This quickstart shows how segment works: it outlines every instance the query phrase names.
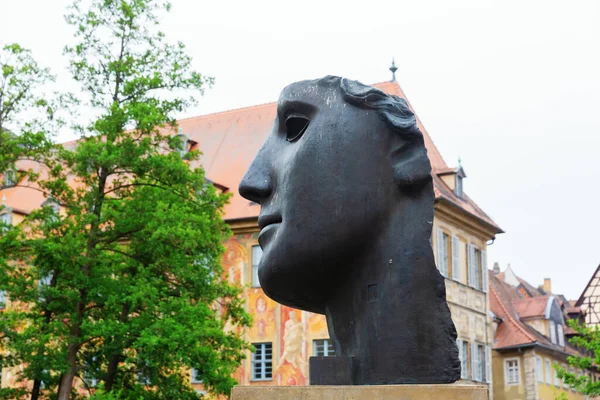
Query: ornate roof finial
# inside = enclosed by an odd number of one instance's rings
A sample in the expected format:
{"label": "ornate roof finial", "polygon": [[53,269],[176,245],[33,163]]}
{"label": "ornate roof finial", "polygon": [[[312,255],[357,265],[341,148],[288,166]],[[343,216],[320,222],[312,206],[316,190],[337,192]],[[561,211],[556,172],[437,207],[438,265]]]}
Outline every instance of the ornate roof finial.
{"label": "ornate roof finial", "polygon": [[396,77],[395,74],[398,68],[396,67],[394,57],[392,60],[392,63],[389,69],[392,73],[392,77],[391,82],[395,82],[396,81]]}
{"label": "ornate roof finial", "polygon": [[462,167],[461,163],[462,161],[460,155],[458,158],[458,166],[459,168]]}

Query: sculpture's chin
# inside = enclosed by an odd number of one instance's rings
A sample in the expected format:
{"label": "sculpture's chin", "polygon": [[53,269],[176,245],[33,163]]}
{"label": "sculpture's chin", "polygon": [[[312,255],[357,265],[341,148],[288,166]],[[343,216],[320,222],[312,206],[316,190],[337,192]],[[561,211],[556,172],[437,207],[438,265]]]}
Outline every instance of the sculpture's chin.
{"label": "sculpture's chin", "polygon": [[275,301],[284,305],[298,309],[321,314],[325,314],[324,303],[324,291],[320,283],[314,281],[314,279],[306,268],[288,268],[291,266],[275,265],[265,264],[261,262],[259,269],[259,278],[262,288],[266,295]]}

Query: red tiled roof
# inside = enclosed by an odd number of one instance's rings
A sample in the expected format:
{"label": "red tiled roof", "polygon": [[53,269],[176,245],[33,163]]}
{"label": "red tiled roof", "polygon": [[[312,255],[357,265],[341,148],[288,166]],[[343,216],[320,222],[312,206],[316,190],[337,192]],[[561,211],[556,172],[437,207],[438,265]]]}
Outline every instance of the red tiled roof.
{"label": "red tiled roof", "polygon": [[[247,169],[270,132],[276,113],[276,102],[180,120],[178,125],[188,137],[198,143],[198,148],[202,153],[201,162],[205,169],[207,178],[228,187],[233,194],[229,204],[225,208],[225,219],[230,220],[257,217],[261,208],[241,197],[237,190],[238,185]],[[434,188],[436,199],[443,199],[460,209],[488,224],[498,233],[503,232],[487,214],[482,211],[468,196],[458,197],[437,175],[437,171],[449,171],[448,167],[417,115],[417,125],[422,132],[434,174]],[[383,91],[407,99],[397,82],[385,82],[373,85]]]}
{"label": "red tiled roof", "polygon": [[[489,276],[490,302],[490,310],[503,320],[497,328],[494,344],[494,349],[509,348],[536,344],[555,351],[574,355],[579,353],[568,344],[564,348],[551,342],[548,338],[528,324],[523,319],[529,317],[545,315],[545,308],[550,296],[538,296],[531,298],[526,298],[513,286],[504,282],[490,271]],[[544,311],[540,312],[543,306]]]}
{"label": "red tiled roof", "polygon": [[512,304],[520,318],[544,317],[550,296],[536,296],[536,297],[519,300],[513,300]]}

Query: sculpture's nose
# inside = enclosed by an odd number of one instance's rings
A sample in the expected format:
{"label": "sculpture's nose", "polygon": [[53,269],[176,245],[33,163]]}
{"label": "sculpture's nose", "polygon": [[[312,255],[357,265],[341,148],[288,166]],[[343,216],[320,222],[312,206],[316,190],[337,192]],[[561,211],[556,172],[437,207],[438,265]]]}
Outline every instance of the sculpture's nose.
{"label": "sculpture's nose", "polygon": [[241,181],[239,187],[239,192],[242,197],[262,205],[271,195],[273,190],[271,177],[268,169],[259,152],[259,153],[247,171]]}

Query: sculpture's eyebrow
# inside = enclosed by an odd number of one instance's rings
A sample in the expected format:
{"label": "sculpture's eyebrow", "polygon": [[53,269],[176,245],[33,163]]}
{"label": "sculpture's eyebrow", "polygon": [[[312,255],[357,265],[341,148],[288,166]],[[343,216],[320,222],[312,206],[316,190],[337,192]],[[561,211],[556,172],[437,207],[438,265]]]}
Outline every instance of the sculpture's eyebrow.
{"label": "sculpture's eyebrow", "polygon": [[285,117],[292,112],[298,112],[304,114],[309,117],[315,112],[317,108],[314,104],[301,100],[283,99],[278,102],[277,110],[277,114],[281,117]]}

